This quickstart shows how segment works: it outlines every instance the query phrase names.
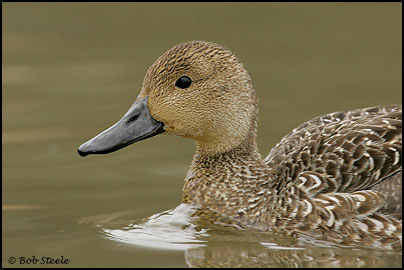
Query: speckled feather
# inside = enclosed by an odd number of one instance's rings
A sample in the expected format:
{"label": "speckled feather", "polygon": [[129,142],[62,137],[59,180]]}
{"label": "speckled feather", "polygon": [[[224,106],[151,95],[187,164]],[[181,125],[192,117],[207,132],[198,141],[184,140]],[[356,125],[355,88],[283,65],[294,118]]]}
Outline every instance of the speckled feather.
{"label": "speckled feather", "polygon": [[[286,136],[270,152],[263,164],[257,154],[243,153],[243,147],[217,156],[195,156],[192,167],[187,177],[184,192],[183,201],[204,206],[231,219],[263,229],[289,233],[299,232],[335,241],[347,245],[360,245],[387,248],[401,248],[401,222],[395,218],[401,219],[401,193],[394,195],[398,187],[401,191],[401,106],[392,105],[330,114],[318,117],[303,124]],[[389,206],[389,197],[392,202]]]}
{"label": "speckled feather", "polygon": [[[264,160],[258,152],[256,142],[257,116],[257,99],[250,77],[237,57],[228,50],[216,44],[200,41],[195,41],[177,45],[161,56],[150,68],[145,78],[139,99],[149,96],[149,109],[152,116],[165,124],[166,134],[172,134],[194,139],[197,145],[197,150],[184,183],[182,202],[200,206],[199,215],[204,219],[234,222],[251,227],[294,235],[310,235],[348,245],[357,245],[390,249],[401,248],[401,206],[402,160],[402,105],[392,105],[353,110],[322,115],[306,122],[287,135],[273,148]],[[185,75],[192,79],[192,85],[187,89],[178,89],[174,86],[176,79]]]}
{"label": "speckled feather", "polygon": [[[299,230],[316,230],[327,238],[331,238],[345,244],[351,244],[358,243],[370,246],[383,246],[389,248],[396,248],[401,247],[401,222],[392,217],[401,218],[401,192],[397,192],[398,187],[401,191],[402,149],[402,105],[389,105],[342,112],[338,112],[317,117],[303,124],[282,139],[271,151],[265,160],[266,164],[271,168],[271,178],[285,187],[290,183],[290,187],[286,188],[279,187],[285,197],[295,196],[297,188],[303,194],[295,212],[303,211],[305,219],[297,221],[304,224]],[[285,227],[289,226],[286,220]]]}

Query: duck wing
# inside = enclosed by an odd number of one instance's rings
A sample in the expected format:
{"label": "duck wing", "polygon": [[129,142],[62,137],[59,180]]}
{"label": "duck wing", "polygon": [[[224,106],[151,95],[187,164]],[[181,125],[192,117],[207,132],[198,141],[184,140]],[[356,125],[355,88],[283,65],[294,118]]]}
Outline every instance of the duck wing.
{"label": "duck wing", "polygon": [[265,161],[271,170],[273,179],[278,179],[278,189],[290,184],[305,186],[313,195],[339,192],[344,193],[366,190],[374,190],[384,195],[385,204],[379,211],[388,214],[393,214],[401,219],[402,153],[402,105],[387,105],[332,113],[317,117],[304,123],[290,132],[271,150]]}
{"label": "duck wing", "polygon": [[401,249],[401,211],[402,199],[401,195],[402,177],[402,105],[389,105],[332,113],[317,117],[304,123],[283,138],[270,152],[265,161],[270,170],[270,178],[278,197],[278,202],[274,205],[285,218],[279,218],[276,225],[287,228],[292,226],[304,233],[316,233],[341,243],[350,245],[356,243],[364,245],[395,248]]}

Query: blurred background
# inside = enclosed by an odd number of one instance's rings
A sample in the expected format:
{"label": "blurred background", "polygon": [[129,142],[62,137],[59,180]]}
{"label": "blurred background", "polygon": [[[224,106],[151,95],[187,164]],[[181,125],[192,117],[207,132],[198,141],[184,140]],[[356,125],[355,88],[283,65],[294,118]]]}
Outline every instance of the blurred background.
{"label": "blurred background", "polygon": [[[22,266],[7,262],[10,257],[32,256],[69,257],[69,267],[125,266],[140,267],[178,267],[191,266],[183,252],[130,247],[107,239],[95,227],[81,222],[83,218],[132,211],[133,217],[141,219],[177,206],[181,201],[183,181],[195,149],[193,141],[171,136],[157,136],[108,155],[92,156],[83,159],[75,152],[78,146],[120,119],[138,95],[147,69],[164,52],[178,43],[193,40],[204,40],[218,43],[230,49],[241,59],[251,76],[259,98],[258,145],[263,157],[288,132],[306,120],[328,112],[402,102],[402,3],[13,3],[2,3],[2,213],[2,266]],[[401,266],[401,252],[390,256],[387,263],[373,266]]]}

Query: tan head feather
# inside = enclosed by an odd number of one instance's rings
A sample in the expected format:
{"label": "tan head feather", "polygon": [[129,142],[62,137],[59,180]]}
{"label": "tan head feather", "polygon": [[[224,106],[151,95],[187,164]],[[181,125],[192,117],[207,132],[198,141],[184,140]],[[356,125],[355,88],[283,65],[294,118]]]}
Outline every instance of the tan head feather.
{"label": "tan head feather", "polygon": [[[166,133],[192,138],[197,142],[198,150],[207,153],[214,153],[227,151],[239,145],[247,139],[250,143],[255,144],[255,135],[257,111],[257,100],[255,92],[252,86],[250,77],[237,57],[227,49],[213,43],[201,41],[193,41],[177,45],[158,58],[148,71],[145,77],[139,99],[149,96],[149,109],[153,117],[165,124]],[[182,89],[176,86],[176,81],[183,76],[187,76],[193,81],[188,88]]]}

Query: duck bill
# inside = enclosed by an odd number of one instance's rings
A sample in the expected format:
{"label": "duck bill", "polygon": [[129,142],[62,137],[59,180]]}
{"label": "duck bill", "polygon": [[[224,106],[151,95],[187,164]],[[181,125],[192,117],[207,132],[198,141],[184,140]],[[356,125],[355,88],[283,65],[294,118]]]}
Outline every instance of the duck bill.
{"label": "duck bill", "polygon": [[164,132],[164,124],[156,120],[152,117],[148,108],[148,97],[146,97],[139,101],[135,101],[127,113],[117,123],[93,138],[81,145],[78,149],[78,153],[83,157],[92,154],[104,154],[116,151],[133,143],[156,135]]}

